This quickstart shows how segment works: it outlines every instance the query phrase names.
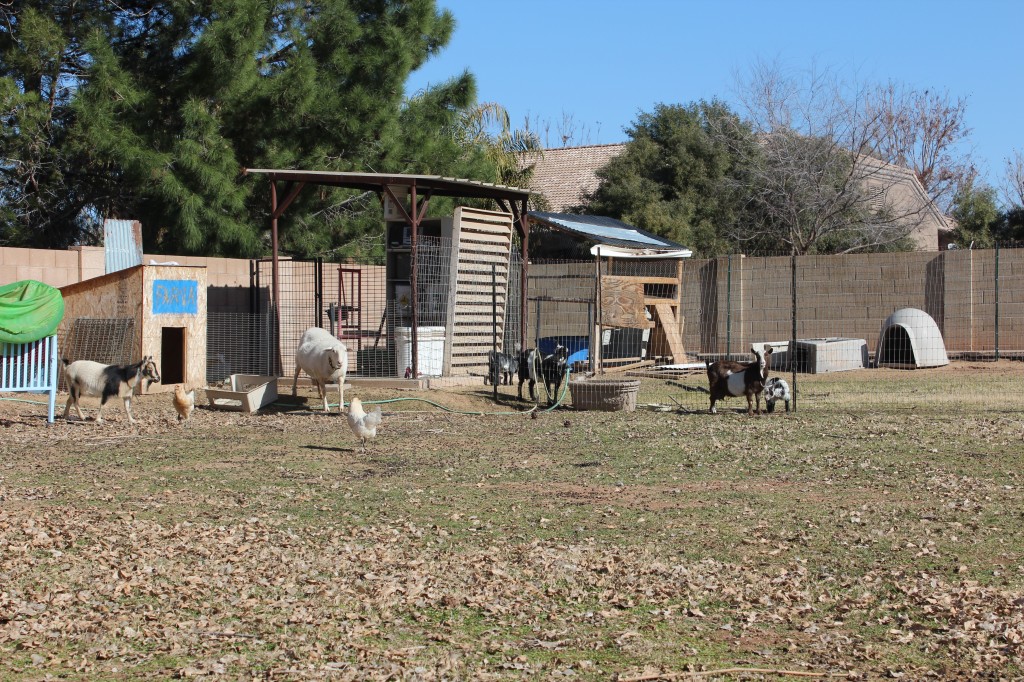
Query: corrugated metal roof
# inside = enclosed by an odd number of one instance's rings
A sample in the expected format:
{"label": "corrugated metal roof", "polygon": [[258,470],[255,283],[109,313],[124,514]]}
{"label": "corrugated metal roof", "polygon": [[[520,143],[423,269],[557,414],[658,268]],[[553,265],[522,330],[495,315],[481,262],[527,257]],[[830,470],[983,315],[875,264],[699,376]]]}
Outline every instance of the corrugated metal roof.
{"label": "corrugated metal roof", "polygon": [[636,249],[677,250],[686,249],[684,246],[613,218],[602,216],[539,212],[532,211],[527,214],[531,220],[554,229],[570,233],[597,243]]}
{"label": "corrugated metal roof", "polygon": [[141,228],[141,222],[129,220],[106,219],[104,223],[105,270],[107,274],[115,272],[142,264],[143,254]]}

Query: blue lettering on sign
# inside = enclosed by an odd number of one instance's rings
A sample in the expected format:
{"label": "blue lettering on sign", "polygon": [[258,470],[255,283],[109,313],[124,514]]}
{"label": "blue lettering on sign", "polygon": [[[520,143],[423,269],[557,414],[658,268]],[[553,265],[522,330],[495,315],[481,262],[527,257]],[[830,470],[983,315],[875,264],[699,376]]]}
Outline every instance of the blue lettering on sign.
{"label": "blue lettering on sign", "polygon": [[153,280],[153,299],[152,310],[153,314],[198,314],[198,289],[196,281],[188,280]]}

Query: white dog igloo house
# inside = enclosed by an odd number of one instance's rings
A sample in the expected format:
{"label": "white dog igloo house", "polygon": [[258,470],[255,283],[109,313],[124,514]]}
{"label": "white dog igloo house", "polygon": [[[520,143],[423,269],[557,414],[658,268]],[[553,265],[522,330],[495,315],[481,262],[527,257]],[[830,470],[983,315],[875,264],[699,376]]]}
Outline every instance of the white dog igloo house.
{"label": "white dog igloo house", "polygon": [[940,330],[932,317],[922,310],[914,308],[903,308],[892,313],[883,323],[879,337],[876,353],[876,366],[905,369],[935,367],[947,365],[949,361]]}

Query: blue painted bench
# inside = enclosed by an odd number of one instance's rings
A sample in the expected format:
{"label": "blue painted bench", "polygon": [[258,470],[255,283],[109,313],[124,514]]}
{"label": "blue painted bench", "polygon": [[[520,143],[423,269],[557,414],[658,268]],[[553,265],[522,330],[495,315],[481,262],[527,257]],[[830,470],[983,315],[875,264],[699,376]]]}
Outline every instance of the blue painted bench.
{"label": "blue painted bench", "polygon": [[53,335],[39,340],[26,343],[0,343],[0,392],[27,392],[48,394],[48,423],[53,423],[57,388],[59,379],[57,359],[57,337]]}

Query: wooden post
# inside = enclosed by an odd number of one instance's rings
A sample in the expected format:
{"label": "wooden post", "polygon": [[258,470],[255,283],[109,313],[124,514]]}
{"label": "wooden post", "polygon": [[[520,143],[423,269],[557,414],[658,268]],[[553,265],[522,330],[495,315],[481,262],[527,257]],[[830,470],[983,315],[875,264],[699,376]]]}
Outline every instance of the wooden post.
{"label": "wooden post", "polygon": [[[496,264],[492,262],[491,266],[492,302],[492,358],[497,359],[497,289]],[[492,385],[493,399],[496,403],[498,399],[497,377],[492,374],[490,378]],[[488,373],[490,373],[490,363],[488,363]],[[500,367],[498,373],[500,375]]]}

